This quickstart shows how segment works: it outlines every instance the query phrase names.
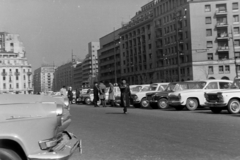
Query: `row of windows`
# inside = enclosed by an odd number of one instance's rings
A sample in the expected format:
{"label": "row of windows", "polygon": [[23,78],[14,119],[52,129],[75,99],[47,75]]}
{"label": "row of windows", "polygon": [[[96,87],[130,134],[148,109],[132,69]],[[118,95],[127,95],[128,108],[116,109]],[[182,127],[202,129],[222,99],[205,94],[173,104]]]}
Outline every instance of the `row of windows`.
{"label": "row of windows", "polygon": [[[221,11],[219,12],[223,11],[227,11],[227,7],[226,4],[217,4],[216,7],[217,11]],[[233,2],[232,5],[232,10],[238,10],[239,9],[239,5],[238,2]],[[211,6],[212,5],[209,4],[205,5],[205,12],[211,12]]]}
{"label": "row of windows", "polygon": [[[3,83],[3,89],[6,89],[7,86],[6,83]],[[19,83],[16,83],[16,89],[19,89]],[[9,84],[9,89],[13,89],[13,88],[12,84]],[[24,88],[26,88],[26,84],[24,82],[23,87]]]}
{"label": "row of windows", "polygon": [[[3,76],[3,80],[5,81],[6,80],[6,76]],[[26,80],[26,76],[24,74],[23,79],[24,80]],[[19,80],[19,76],[16,76],[16,80]],[[12,81],[12,79],[13,78],[9,77],[9,81]]]}
{"label": "row of windows", "polygon": [[[225,65],[223,66],[218,66],[218,73],[221,74],[225,74],[223,73],[227,74],[225,73],[230,73],[230,66],[229,65]],[[214,67],[212,66],[208,66],[208,74],[214,74]]]}
{"label": "row of windows", "polygon": [[[224,17],[217,17],[217,24],[220,25],[227,25],[228,24],[227,21],[227,17],[223,16]],[[212,24],[212,17],[205,17],[205,24]],[[232,19],[233,17],[233,23],[238,23],[239,21],[239,15],[233,15]]]}

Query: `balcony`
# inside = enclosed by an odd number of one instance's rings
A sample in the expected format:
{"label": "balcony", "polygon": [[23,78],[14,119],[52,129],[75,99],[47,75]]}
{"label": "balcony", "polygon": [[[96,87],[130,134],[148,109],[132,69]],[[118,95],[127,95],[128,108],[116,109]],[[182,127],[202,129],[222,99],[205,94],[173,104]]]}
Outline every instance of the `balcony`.
{"label": "balcony", "polygon": [[7,76],[7,73],[6,72],[2,72],[1,74],[3,77]]}
{"label": "balcony", "polygon": [[226,33],[218,33],[217,38],[219,40],[228,40],[229,39],[229,35]]}
{"label": "balcony", "polygon": [[229,51],[229,47],[227,46],[219,46],[217,49],[218,52],[228,52]]}
{"label": "balcony", "polygon": [[19,76],[20,74],[20,72],[15,72],[15,76]]}
{"label": "balcony", "polygon": [[227,15],[227,10],[225,9],[226,10],[222,9],[224,10],[217,10],[215,14],[217,15],[215,16]]}
{"label": "balcony", "polygon": [[228,27],[228,23],[226,22],[217,22],[216,26],[217,28],[224,27]]}

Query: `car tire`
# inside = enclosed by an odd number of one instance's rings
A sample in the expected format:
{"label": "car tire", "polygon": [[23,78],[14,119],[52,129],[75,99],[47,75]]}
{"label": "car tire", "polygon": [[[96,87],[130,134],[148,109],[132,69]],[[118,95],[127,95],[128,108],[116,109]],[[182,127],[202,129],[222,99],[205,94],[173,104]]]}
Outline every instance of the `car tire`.
{"label": "car tire", "polygon": [[174,108],[178,111],[185,109],[184,108],[184,106],[174,106]]}
{"label": "car tire", "polygon": [[142,98],[142,99],[140,103],[141,108],[148,108],[149,107],[149,103],[147,99],[146,98]]}
{"label": "car tire", "polygon": [[228,104],[227,109],[230,114],[236,114],[240,112],[240,104],[239,100],[235,99],[234,99],[230,100],[230,102]]}
{"label": "car tire", "polygon": [[163,109],[169,108],[168,107],[168,102],[167,104],[168,100],[166,98],[162,98],[160,99],[159,99],[157,104],[158,108]]}
{"label": "car tire", "polygon": [[2,148],[0,148],[0,159],[5,160],[22,160],[22,158],[14,151],[10,149]]}
{"label": "car tire", "polygon": [[222,109],[223,108],[212,108],[212,107],[209,109],[213,112],[211,113],[221,113]]}
{"label": "car tire", "polygon": [[90,105],[91,103],[91,102],[90,98],[85,98],[84,102],[86,103],[84,104]]}
{"label": "car tire", "polygon": [[193,98],[188,98],[186,104],[186,108],[191,111],[196,110],[197,109],[199,104],[197,99]]}

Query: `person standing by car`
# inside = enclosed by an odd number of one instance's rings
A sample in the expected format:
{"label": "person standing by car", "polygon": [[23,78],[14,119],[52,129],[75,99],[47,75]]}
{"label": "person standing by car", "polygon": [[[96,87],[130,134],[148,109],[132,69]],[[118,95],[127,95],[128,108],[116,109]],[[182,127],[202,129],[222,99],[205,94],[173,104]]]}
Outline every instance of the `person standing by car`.
{"label": "person standing by car", "polygon": [[69,101],[70,104],[72,104],[73,96],[72,87],[69,87],[68,94],[67,94]]}
{"label": "person standing by car", "polygon": [[99,91],[98,84],[99,83],[95,82],[94,83],[93,91],[94,97],[93,101],[94,107],[98,107],[97,101],[98,103],[99,99]]}
{"label": "person standing by car", "polygon": [[114,87],[112,83],[110,81],[109,86],[109,101],[111,106],[113,107],[114,105],[115,96],[114,91]]}
{"label": "person standing by car", "polygon": [[102,104],[104,108],[105,106],[106,108],[106,104],[105,97],[106,87],[103,82],[100,82],[99,86],[99,90],[100,96],[99,95]]}
{"label": "person standing by car", "polygon": [[67,97],[67,91],[65,86],[63,86],[60,90],[61,96]]}
{"label": "person standing by car", "polygon": [[76,89],[76,105],[78,102],[79,97],[80,99],[80,89]]}
{"label": "person standing by car", "polygon": [[127,109],[130,105],[130,98],[131,94],[129,86],[127,83],[126,79],[122,79],[122,82],[119,86],[121,93],[121,105],[123,108],[124,115],[126,112],[127,114]]}

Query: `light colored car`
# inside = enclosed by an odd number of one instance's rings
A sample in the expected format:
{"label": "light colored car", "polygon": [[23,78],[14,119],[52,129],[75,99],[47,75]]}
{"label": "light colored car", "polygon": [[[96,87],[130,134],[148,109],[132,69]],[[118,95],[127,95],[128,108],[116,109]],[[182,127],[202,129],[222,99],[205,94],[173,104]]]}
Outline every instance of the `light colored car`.
{"label": "light colored car", "polygon": [[147,99],[146,94],[149,93],[158,91],[161,92],[159,91],[164,91],[168,84],[169,83],[154,83],[148,86],[148,85],[142,87],[141,91],[134,93],[131,94],[131,96],[133,103],[134,107],[141,107],[145,108],[149,106],[149,103]]}
{"label": "light colored car", "polygon": [[217,91],[213,91],[206,93],[205,94],[206,102],[206,106],[208,106],[214,114],[215,113],[219,113],[223,110],[227,110],[230,114],[236,114],[240,112],[240,87],[239,83],[240,79],[235,79],[233,83],[229,88],[230,89],[225,89]]}
{"label": "light colored car", "polygon": [[168,98],[168,104],[173,107],[177,110],[181,110],[185,107],[189,110],[196,110],[199,106],[204,107],[205,107],[205,104],[206,100],[203,93],[208,92],[215,90],[219,90],[224,89],[226,85],[228,85],[232,83],[232,81],[228,80],[205,80],[203,81],[193,81],[197,83],[193,83],[194,86],[191,87],[192,89],[185,90],[173,92],[174,93],[169,93]]}
{"label": "light colored car", "polygon": [[69,159],[72,154],[76,149],[80,147],[80,142],[73,134],[66,131],[66,128],[70,125],[71,121],[71,117],[68,108],[65,104],[62,99],[49,96],[37,95],[6,95],[0,95],[0,101],[1,105],[0,110],[0,159],[5,160],[45,160],[49,159],[54,160],[64,159]]}
{"label": "light colored car", "polygon": [[77,101],[83,103],[88,104],[88,105],[92,103],[94,98],[93,93],[93,89],[88,89],[84,95],[84,93],[80,95],[80,96]]}

